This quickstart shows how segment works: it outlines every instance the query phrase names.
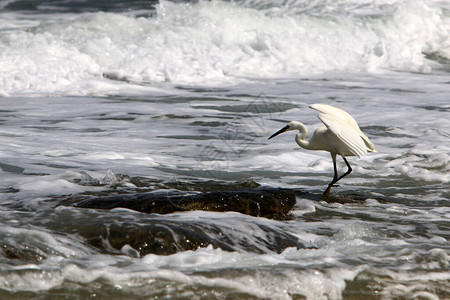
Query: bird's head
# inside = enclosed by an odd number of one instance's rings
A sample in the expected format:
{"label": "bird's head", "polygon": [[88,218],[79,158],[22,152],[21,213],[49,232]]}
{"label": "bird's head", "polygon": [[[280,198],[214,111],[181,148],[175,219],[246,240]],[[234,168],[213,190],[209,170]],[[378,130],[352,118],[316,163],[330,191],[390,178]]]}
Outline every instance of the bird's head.
{"label": "bird's head", "polygon": [[287,131],[294,130],[298,130],[303,133],[304,131],[306,135],[306,129],[305,125],[300,122],[294,121],[290,121],[287,125],[278,131],[271,135],[268,139],[270,139],[278,135]]}

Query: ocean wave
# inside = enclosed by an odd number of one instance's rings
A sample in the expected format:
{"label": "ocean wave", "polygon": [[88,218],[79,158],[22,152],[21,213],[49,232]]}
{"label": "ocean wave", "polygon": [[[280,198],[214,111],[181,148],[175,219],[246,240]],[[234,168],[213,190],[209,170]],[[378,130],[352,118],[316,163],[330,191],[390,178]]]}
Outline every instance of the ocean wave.
{"label": "ocean wave", "polygon": [[115,13],[84,13],[74,20],[43,22],[33,28],[4,30],[0,35],[0,95],[47,93],[69,94],[114,93],[114,86],[105,83],[115,82],[133,85],[149,85],[161,83],[196,85],[227,85],[255,79],[303,76],[328,72],[380,72],[387,70],[414,72],[429,72],[446,64],[450,59],[450,19],[436,2],[418,1],[380,1],[375,4],[371,1],[317,1],[309,2],[297,0],[277,5],[267,4],[263,1],[219,2],[176,3],[160,1],[156,8],[156,16],[138,17]]}

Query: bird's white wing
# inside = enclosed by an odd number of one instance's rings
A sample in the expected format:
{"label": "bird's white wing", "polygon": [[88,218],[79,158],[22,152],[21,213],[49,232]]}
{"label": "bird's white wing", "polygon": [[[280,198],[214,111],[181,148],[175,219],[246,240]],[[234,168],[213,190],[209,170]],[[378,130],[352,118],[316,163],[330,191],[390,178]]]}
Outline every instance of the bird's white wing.
{"label": "bird's white wing", "polygon": [[324,104],[313,104],[309,107],[320,112],[318,116],[320,120],[324,123],[326,127],[334,133],[347,147],[350,152],[359,157],[361,157],[369,151],[377,151],[372,143],[361,131],[356,121],[346,112],[340,109]]}
{"label": "bird's white wing", "polygon": [[323,104],[313,104],[309,106],[309,107],[318,111],[321,113],[340,120],[355,131],[362,133],[355,119],[349,114],[343,110],[329,105]]}
{"label": "bird's white wing", "polygon": [[341,120],[332,117],[332,116],[322,113],[321,112],[318,116],[320,120],[324,123],[327,128],[332,131],[347,148],[350,152],[359,157],[361,157],[367,153],[367,148],[364,142],[359,134],[354,130],[346,125],[346,123],[341,122]]}

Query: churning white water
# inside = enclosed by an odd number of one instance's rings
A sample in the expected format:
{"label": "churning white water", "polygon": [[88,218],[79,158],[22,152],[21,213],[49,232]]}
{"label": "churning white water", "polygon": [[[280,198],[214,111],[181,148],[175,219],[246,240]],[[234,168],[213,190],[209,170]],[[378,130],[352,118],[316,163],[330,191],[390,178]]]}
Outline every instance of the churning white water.
{"label": "churning white water", "polygon": [[[262,3],[240,4],[215,1],[184,4],[160,1],[153,17],[140,17],[124,14],[98,12],[48,20],[45,15],[24,27],[21,15],[6,12],[0,43],[2,80],[0,90],[5,94],[41,94],[56,93],[60,95],[113,94],[128,91],[112,80],[148,85],[160,83],[199,85],[223,85],[240,83],[246,80],[317,74],[332,71],[357,71],[377,73],[387,69],[393,70],[428,73],[438,64],[425,57],[432,56],[448,59],[450,52],[448,44],[449,21],[442,8],[436,4],[425,1],[360,1],[337,4],[327,3],[335,1],[316,1],[314,5],[306,1],[297,1],[283,5],[266,7]],[[250,8],[259,4],[261,9]]]}
{"label": "churning white water", "polygon": [[[234,299],[363,299],[444,299],[450,297],[450,222],[450,117],[450,5],[445,1],[326,1],[158,1],[57,2],[51,0],[31,5],[12,0],[0,4],[0,298],[17,299],[107,298]],[[233,188],[261,185],[297,189],[297,203],[287,219],[275,220],[232,212],[188,211],[162,215],[141,213],[126,209],[99,210],[75,208],[76,200],[93,195],[128,194],[137,192]],[[360,159],[348,158],[355,171],[333,189],[333,202],[320,196],[332,177],[333,167],[329,153],[300,150],[291,131],[267,142],[267,137],[293,119],[305,123],[311,132],[322,124],[308,104],[327,103],[350,112],[379,150]],[[207,237],[212,243],[186,249],[188,231],[191,237]],[[164,243],[168,235],[174,240],[170,252]],[[296,241],[305,248],[290,247],[285,241]],[[345,164],[339,160],[338,169],[345,170]]]}

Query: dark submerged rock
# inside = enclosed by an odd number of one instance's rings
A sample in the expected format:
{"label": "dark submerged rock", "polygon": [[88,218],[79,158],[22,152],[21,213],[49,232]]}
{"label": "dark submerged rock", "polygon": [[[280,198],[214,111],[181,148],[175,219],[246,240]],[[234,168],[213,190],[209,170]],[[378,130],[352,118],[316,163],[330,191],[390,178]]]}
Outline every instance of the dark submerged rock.
{"label": "dark submerged rock", "polygon": [[285,219],[296,202],[295,190],[273,188],[246,188],[236,190],[201,192],[171,190],[155,191],[146,193],[114,195],[101,197],[89,196],[75,205],[75,207],[101,209],[126,208],[150,214],[143,222],[133,222],[116,219],[108,219],[106,215],[91,221],[97,225],[86,223],[78,225],[77,233],[85,238],[88,243],[107,252],[119,253],[134,256],[142,256],[148,254],[167,255],[182,251],[193,250],[203,247],[211,246],[227,251],[246,251],[258,253],[264,253],[271,251],[279,253],[289,247],[306,248],[305,244],[296,237],[275,226],[268,225],[263,221],[252,219],[242,221],[245,225],[236,226],[233,222],[216,221],[215,219],[202,219],[174,216],[168,217],[158,215],[178,212],[200,210],[206,211],[225,212],[233,211],[253,216],[270,218]]}
{"label": "dark submerged rock", "polygon": [[233,211],[255,216],[271,218],[285,218],[296,202],[295,198],[295,194],[294,190],[269,188],[261,188],[259,189],[244,189],[233,191],[218,191],[203,193],[159,192],[155,192],[127,195],[119,195],[86,199],[76,204],[77,207],[85,208],[110,209],[119,207],[126,208],[146,213],[166,214],[181,211],[201,210],[222,212],[229,211]]}
{"label": "dark submerged rock", "polygon": [[[296,237],[278,228],[250,222],[248,228],[234,228],[232,224],[217,224],[212,221],[174,220],[165,220],[160,217],[142,224],[118,223],[96,226],[89,226],[77,232],[82,236],[92,245],[104,251],[118,254],[123,253],[124,246],[131,247],[141,256],[148,254],[167,255],[183,251],[194,250],[211,245],[215,248],[219,248],[225,251],[245,251],[257,253],[266,253],[270,251],[279,253],[289,247],[306,248],[304,244]],[[258,236],[253,236],[256,231]]]}

